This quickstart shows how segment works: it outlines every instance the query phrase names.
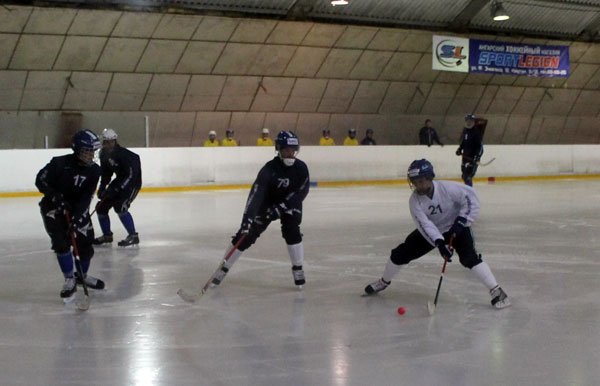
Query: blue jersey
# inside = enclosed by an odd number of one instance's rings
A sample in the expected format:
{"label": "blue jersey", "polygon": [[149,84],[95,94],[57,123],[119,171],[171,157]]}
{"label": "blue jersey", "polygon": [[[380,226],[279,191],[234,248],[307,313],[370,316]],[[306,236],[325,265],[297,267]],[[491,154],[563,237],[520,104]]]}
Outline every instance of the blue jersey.
{"label": "blue jersey", "polygon": [[462,156],[471,160],[479,160],[483,152],[483,148],[482,137],[480,130],[474,127],[470,129],[464,127],[461,137],[459,148],[462,149]]}
{"label": "blue jersey", "polygon": [[52,200],[55,195],[61,194],[66,202],[71,206],[74,217],[80,217],[87,213],[93,195],[96,189],[100,175],[100,167],[95,163],[89,166],[82,164],[75,154],[71,154],[62,156],[53,157],[49,163],[38,172],[35,183],[38,190],[45,195],[40,202],[40,206],[44,213],[56,208]]}
{"label": "blue jersey", "polygon": [[[100,186],[100,191],[104,190],[110,182],[110,187],[115,189],[116,191],[131,190],[135,189],[139,190],[142,184],[142,176],[140,159],[138,155],[127,149],[116,144],[112,151],[108,152],[103,149],[100,153],[100,157],[102,172],[102,176]],[[111,181],[113,174],[116,177]]]}
{"label": "blue jersey", "polygon": [[252,186],[248,197],[244,214],[245,218],[254,218],[276,204],[285,204],[287,208],[293,209],[294,208],[301,210],[303,201],[308,194],[310,182],[309,177],[308,166],[302,161],[297,158],[292,166],[286,166],[279,157],[276,157],[264,165],[259,172],[257,177]]}

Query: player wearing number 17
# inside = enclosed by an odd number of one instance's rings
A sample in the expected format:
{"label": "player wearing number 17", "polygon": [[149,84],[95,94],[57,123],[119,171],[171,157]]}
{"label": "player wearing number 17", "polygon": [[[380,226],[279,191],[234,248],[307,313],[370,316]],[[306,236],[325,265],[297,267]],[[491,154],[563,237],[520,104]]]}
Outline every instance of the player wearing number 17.
{"label": "player wearing number 17", "polygon": [[392,278],[408,263],[437,248],[443,259],[450,262],[455,249],[458,255],[460,263],[471,271],[488,289],[492,298],[491,305],[497,308],[503,308],[510,305],[507,295],[498,284],[488,264],[483,261],[475,249],[471,225],[479,214],[480,204],[475,191],[472,187],[451,181],[434,181],[435,174],[432,164],[424,159],[412,161],[408,169],[408,180],[413,192],[409,200],[410,212],[417,228],[407,236],[406,240],[393,250],[384,270],[382,278],[368,285],[365,289],[366,294],[374,294],[385,289],[390,283]]}
{"label": "player wearing number 17", "polygon": [[242,253],[252,245],[267,228],[271,222],[279,219],[281,223],[281,231],[284,238],[292,265],[292,275],[296,286],[301,286],[305,285],[305,279],[303,267],[304,257],[303,241],[300,226],[302,219],[302,203],[308,194],[310,185],[308,168],[304,162],[296,158],[300,145],[298,137],[291,131],[282,131],[277,135],[275,146],[277,155],[262,167],[250,190],[240,228],[232,239],[232,245],[237,247],[214,275],[212,283],[217,286],[224,280],[225,276]]}
{"label": "player wearing number 17", "polygon": [[39,204],[44,225],[51,240],[51,246],[56,254],[60,268],[65,279],[60,295],[62,299],[70,299],[76,291],[76,284],[82,284],[82,277],[75,273],[74,258],[71,249],[71,232],[75,235],[76,242],[84,278],[88,288],[99,289],[104,289],[104,282],[87,274],[94,251],[92,244],[94,233],[89,213],[89,206],[96,188],[101,173],[100,168],[93,160],[95,152],[100,148],[99,138],[89,130],[81,130],[74,135],[72,141],[73,154],[53,157],[49,163],[38,172],[35,183],[39,191],[44,195]]}

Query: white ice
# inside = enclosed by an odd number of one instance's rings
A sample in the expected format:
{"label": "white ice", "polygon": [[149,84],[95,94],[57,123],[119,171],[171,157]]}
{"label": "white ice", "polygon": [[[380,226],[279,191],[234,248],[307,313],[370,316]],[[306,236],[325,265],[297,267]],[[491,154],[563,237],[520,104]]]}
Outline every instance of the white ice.
{"label": "white ice", "polygon": [[[492,309],[488,292],[469,271],[455,261],[447,268],[435,316],[429,317],[426,304],[434,297],[442,264],[440,256],[433,252],[407,266],[384,292],[372,297],[362,297],[364,286],[380,276],[390,252],[414,228],[408,213],[409,187],[313,188],[305,203],[303,230],[305,243],[307,284],[302,292],[294,288],[288,255],[277,222],[239,260],[221,286],[210,290],[197,304],[186,304],[176,295],[177,289],[198,290],[217,267],[230,238],[240,222],[247,191],[141,194],[131,208],[141,239],[140,249],[117,249],[116,242],[126,235],[117,217],[111,214],[115,246],[97,249],[90,273],[107,281],[106,291],[92,291],[90,311],[78,312],[73,305],[64,306],[58,296],[63,280],[38,213],[37,198],[0,199],[0,385],[337,385],[600,385],[600,294],[598,253],[600,249],[600,181],[562,181],[477,184],[483,210],[474,230],[478,248],[514,304],[505,310]],[[395,313],[399,305],[408,309],[404,317]]]}

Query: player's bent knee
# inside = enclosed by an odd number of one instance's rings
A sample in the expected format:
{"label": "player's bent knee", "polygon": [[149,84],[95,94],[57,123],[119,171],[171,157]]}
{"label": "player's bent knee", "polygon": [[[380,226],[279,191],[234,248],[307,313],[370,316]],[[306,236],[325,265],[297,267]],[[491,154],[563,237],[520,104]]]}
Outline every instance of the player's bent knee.
{"label": "player's bent knee", "polygon": [[400,246],[396,248],[391,251],[390,259],[394,264],[399,265],[403,265],[407,264],[412,260],[407,254],[405,250],[405,248],[403,248],[403,244],[400,245]]}
{"label": "player's bent knee", "polygon": [[481,257],[482,256],[475,253],[471,253],[473,254],[464,255],[459,257],[460,264],[469,269],[470,269],[482,262]]}

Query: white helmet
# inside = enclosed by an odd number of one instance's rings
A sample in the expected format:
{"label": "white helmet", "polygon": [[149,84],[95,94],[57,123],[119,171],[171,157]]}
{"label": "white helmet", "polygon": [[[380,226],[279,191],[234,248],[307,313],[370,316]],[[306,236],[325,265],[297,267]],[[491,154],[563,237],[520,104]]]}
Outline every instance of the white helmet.
{"label": "white helmet", "polygon": [[263,128],[262,130],[262,134],[269,134],[269,129],[267,128]]}
{"label": "white helmet", "polygon": [[216,136],[216,131],[212,130],[210,130],[208,134],[210,135],[208,136]]}
{"label": "white helmet", "polygon": [[103,141],[114,140],[116,140],[118,136],[117,137],[117,133],[114,130],[109,128],[105,128],[102,133],[102,137]]}

